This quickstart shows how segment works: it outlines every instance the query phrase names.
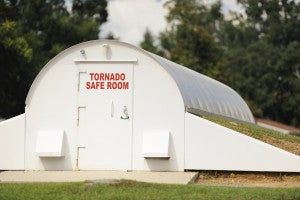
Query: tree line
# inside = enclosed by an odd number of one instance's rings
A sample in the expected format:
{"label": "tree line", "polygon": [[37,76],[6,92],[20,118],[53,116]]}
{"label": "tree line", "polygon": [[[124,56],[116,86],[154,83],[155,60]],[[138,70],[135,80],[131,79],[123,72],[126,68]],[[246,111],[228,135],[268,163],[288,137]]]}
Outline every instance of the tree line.
{"label": "tree line", "polygon": [[205,4],[197,0],[169,0],[164,4],[168,11],[167,19],[168,27],[156,37],[147,29],[140,47],[214,78],[232,87],[245,99],[255,116],[267,118],[300,127],[300,2],[295,0],[238,0],[238,4],[243,7],[244,13],[231,12],[226,14],[222,13],[222,2],[218,1],[210,5]]}
{"label": "tree line", "polygon": [[84,41],[98,39],[100,25],[107,21],[108,14],[106,9],[107,5],[107,0],[74,0],[70,1],[69,8],[65,0],[0,0],[0,117],[8,118],[24,112],[24,102],[29,89],[36,75],[47,62],[61,51],[71,46]]}
{"label": "tree line", "polygon": [[[149,30],[145,32],[141,47],[227,84],[240,93],[247,102],[255,116],[268,118],[300,127],[300,13],[300,3],[296,0],[238,0],[239,5],[243,7],[244,13],[231,12],[224,14],[221,1],[208,5],[198,0],[169,0],[164,4],[168,11],[166,19],[168,24],[167,28],[155,37]],[[89,40],[98,39],[102,24],[107,21],[107,0],[69,0],[67,5],[66,0],[36,0],[32,1],[12,0],[0,0],[0,117],[8,118],[24,112],[24,102],[28,91],[36,75],[47,62],[61,51],[75,44]],[[114,35],[110,34],[106,37],[113,39]]]}

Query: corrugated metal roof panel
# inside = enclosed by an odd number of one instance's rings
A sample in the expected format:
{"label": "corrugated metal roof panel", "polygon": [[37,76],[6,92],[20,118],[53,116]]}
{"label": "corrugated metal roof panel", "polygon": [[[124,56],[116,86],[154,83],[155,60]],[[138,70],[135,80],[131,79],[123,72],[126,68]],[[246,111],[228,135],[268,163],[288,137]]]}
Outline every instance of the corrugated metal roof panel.
{"label": "corrugated metal roof panel", "polygon": [[185,105],[188,110],[196,110],[200,112],[222,116],[232,118],[234,119],[252,123],[256,123],[253,116],[248,106],[238,93],[226,85],[209,77],[199,73],[180,65],[163,58],[154,54],[150,53],[155,60],[159,62],[162,66],[173,78],[177,84],[182,95]]}

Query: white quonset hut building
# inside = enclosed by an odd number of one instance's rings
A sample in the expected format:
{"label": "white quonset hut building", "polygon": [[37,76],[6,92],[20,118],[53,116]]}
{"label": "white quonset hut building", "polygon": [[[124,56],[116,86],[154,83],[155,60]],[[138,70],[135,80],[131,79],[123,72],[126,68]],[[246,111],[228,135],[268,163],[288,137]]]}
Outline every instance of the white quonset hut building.
{"label": "white quonset hut building", "polygon": [[255,123],[252,113],[242,98],[233,90],[227,86],[215,80],[160,57],[128,44],[116,41],[99,40],[78,44],[64,51],[51,60],[42,70],[36,78],[30,89],[26,102],[25,113],[16,117],[0,123],[0,170],[141,170],[164,171],[207,170],[275,171],[300,172],[300,157],[216,124],[199,117],[193,114],[203,115],[207,114],[222,116],[250,123]]}

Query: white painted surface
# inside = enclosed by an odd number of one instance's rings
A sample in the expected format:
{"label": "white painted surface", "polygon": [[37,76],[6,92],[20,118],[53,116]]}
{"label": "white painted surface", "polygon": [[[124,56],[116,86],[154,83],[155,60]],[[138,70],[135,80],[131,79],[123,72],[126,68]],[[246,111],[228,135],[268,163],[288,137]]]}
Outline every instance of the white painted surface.
{"label": "white painted surface", "polygon": [[[35,94],[30,104],[26,106],[25,110],[26,116],[26,127],[25,150],[25,169],[32,170],[70,170],[75,169],[76,163],[77,131],[77,101],[78,97],[77,88],[77,70],[74,64],[72,65],[62,64],[58,64],[51,67],[47,72],[40,83],[37,86]],[[38,132],[42,130],[64,130],[65,134],[64,141],[64,157],[52,158],[40,158],[35,151]]]}
{"label": "white painted surface", "polygon": [[219,125],[204,119],[188,113],[186,113],[185,118],[186,123],[185,156],[185,169],[218,170],[227,170],[250,171],[271,171],[300,172],[300,156],[298,156],[260,141]]}
{"label": "white painted surface", "polygon": [[[179,90],[174,80],[156,61],[149,57],[142,54],[142,56],[138,58],[138,63],[134,68],[134,100],[133,135],[133,170],[169,171],[184,171],[184,114],[184,103]],[[142,148],[143,132],[146,130],[167,130],[173,135],[170,135],[170,147],[169,151],[170,159],[166,160],[158,159],[145,159],[142,154]]]}
{"label": "white painted surface", "polygon": [[22,114],[7,120],[0,123],[0,170],[20,170],[24,169],[24,148],[25,126],[25,114]]}
{"label": "white painted surface", "polygon": [[[79,132],[79,146],[85,148],[80,148],[79,153],[79,169],[84,170],[131,170],[132,156],[131,152],[132,150],[132,102],[133,98],[132,94],[133,90],[133,63],[91,63],[87,62],[79,65],[79,71],[86,72],[81,74],[80,79],[79,100],[79,105],[85,107],[79,111],[79,122],[78,126]],[[113,76],[122,79],[117,81],[109,80],[91,80],[91,78],[99,78],[94,74],[105,75],[109,78]],[[99,85],[99,89],[86,89],[86,83],[93,83],[91,82],[102,84],[103,90]],[[113,89],[113,83],[118,83],[121,87],[115,86],[119,89]]]}
{"label": "white painted surface", "polygon": [[143,156],[146,158],[169,158],[169,147],[170,133],[167,131],[161,131],[147,130],[143,132]]}
{"label": "white painted surface", "polygon": [[60,157],[64,156],[63,146],[64,132],[63,130],[53,130],[51,131],[39,131],[38,134],[36,146],[36,154],[40,157]]}
{"label": "white painted surface", "polygon": [[[128,170],[184,171],[184,126],[184,104],[180,92],[173,79],[160,64],[142,50],[127,44],[114,41],[92,41],[77,45],[68,49],[57,56],[46,65],[34,81],[26,100],[26,112],[28,116],[26,122],[27,133],[26,142],[25,168],[29,170],[75,170],[77,166],[77,155],[79,159],[78,164],[80,169],[109,169]],[[96,93],[78,91],[78,84],[84,81],[86,74],[92,69],[101,72],[114,72],[118,71],[128,73],[128,80],[133,86],[127,91],[110,91]],[[162,130],[168,130],[173,134],[170,138],[170,149],[169,154],[171,158],[167,160],[146,160],[142,153],[142,132],[149,129]],[[35,146],[37,138],[37,133],[41,130],[65,130],[65,156],[61,158],[47,159],[38,157],[35,153]],[[130,119],[120,119],[120,115],[123,111],[125,105]],[[104,43],[109,45],[109,51],[102,47]],[[85,52],[85,57],[80,52],[83,48]],[[79,154],[76,153],[79,147]]]}

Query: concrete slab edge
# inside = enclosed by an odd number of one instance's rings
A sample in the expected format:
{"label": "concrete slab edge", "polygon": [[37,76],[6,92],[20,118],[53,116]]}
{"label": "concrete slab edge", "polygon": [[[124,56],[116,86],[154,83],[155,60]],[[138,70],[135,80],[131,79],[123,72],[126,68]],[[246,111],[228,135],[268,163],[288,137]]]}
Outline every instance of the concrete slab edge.
{"label": "concrete slab edge", "polygon": [[193,176],[189,182],[186,184],[191,184],[195,183],[195,182],[198,178],[200,174],[198,171],[197,173],[193,175]]}

